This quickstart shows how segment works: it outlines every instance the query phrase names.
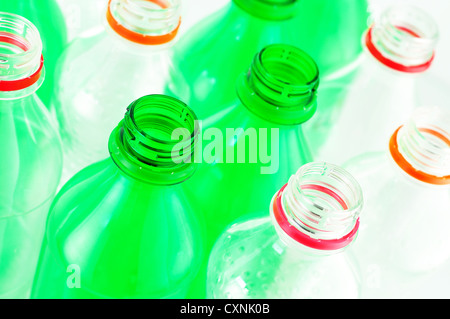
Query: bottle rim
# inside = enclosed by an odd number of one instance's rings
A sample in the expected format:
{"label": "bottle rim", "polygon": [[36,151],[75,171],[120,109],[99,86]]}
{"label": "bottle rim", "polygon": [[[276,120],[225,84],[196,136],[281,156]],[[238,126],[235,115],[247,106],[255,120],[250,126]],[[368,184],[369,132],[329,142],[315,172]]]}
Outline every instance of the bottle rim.
{"label": "bottle rim", "polygon": [[[127,28],[122,24],[115,18],[111,8],[113,0],[109,0],[107,8],[106,17],[108,23],[111,28],[118,34],[124,38],[130,41],[138,44],[147,45],[160,45],[165,44],[170,42],[177,36],[179,29],[181,25],[181,16],[178,20],[178,23],[173,30],[165,34],[159,35],[150,35],[137,32],[131,30]],[[166,10],[170,7],[166,3],[161,0],[144,0],[153,3],[161,7],[162,11]]]}
{"label": "bottle rim", "polygon": [[[394,133],[391,138],[389,144],[389,150],[392,157],[396,164],[405,172],[409,175],[417,180],[430,184],[437,185],[450,185],[450,175],[442,176],[438,176],[427,173],[421,170],[415,168],[403,155],[400,151],[398,140],[399,133],[405,126],[400,126]],[[439,132],[435,130],[427,128],[417,128],[420,132],[429,134],[444,142],[450,147],[450,140],[445,136]]]}
{"label": "bottle rim", "polygon": [[[302,232],[291,224],[283,207],[282,200],[283,193],[288,185],[289,184],[285,184],[276,195],[273,202],[272,210],[275,221],[288,236],[297,242],[303,245],[314,249],[328,251],[338,250],[346,247],[353,242],[358,233],[360,222],[359,218],[357,219],[354,228],[346,235],[337,239],[316,239]],[[337,194],[333,192],[328,194],[337,198],[338,201],[342,201]]]}
{"label": "bottle rim", "polygon": [[[397,71],[408,73],[420,73],[424,72],[430,68],[435,58],[435,53],[434,51],[430,59],[426,62],[422,64],[416,65],[406,65],[398,63],[384,56],[381,51],[377,48],[373,42],[373,25],[367,31],[365,37],[365,43],[366,47],[373,57],[386,66]],[[398,29],[410,34],[415,37],[420,38],[415,32],[404,27],[397,27]]]}
{"label": "bottle rim", "polygon": [[0,58],[4,58],[6,62],[6,70],[16,70],[14,74],[15,79],[11,80],[6,80],[0,79],[0,92],[11,92],[24,90],[32,86],[42,80],[44,67],[44,58],[42,52],[42,44],[38,30],[30,21],[21,16],[14,14],[4,12],[0,12],[0,26],[2,30],[0,32],[0,43],[6,44],[14,48],[20,49],[23,52],[8,54],[4,53],[0,54]]}

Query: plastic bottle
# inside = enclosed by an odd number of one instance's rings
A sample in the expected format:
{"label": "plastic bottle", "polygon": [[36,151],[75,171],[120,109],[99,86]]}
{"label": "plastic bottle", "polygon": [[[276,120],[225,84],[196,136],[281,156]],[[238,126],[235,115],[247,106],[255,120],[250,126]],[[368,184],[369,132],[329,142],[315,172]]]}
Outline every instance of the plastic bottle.
{"label": "plastic bottle", "polygon": [[36,27],[40,33],[43,45],[43,54],[45,58],[46,80],[37,92],[38,95],[46,107],[50,108],[50,102],[53,94],[54,78],[54,74],[57,61],[67,44],[67,32],[64,17],[56,1],[52,0],[6,0],[1,2],[0,11],[17,14],[31,21]]}
{"label": "plastic bottle", "polygon": [[[280,43],[299,46],[313,57],[319,65],[323,79],[329,76],[338,77],[337,73],[345,74],[342,69],[350,70],[362,51],[360,45],[360,35],[367,26],[367,5],[365,0],[347,0],[341,1],[327,0],[233,0],[229,4],[194,27],[183,36],[174,51],[174,66],[171,70],[171,79],[167,86],[166,93],[176,96],[190,103],[201,120],[218,112],[223,105],[232,102],[234,98],[235,79],[247,68],[256,53],[268,45]],[[333,54],[328,54],[328,48],[332,48]]]}
{"label": "plastic bottle", "polygon": [[169,49],[172,45],[180,24],[180,0],[157,1],[119,0],[110,0],[105,15],[105,28],[98,34],[76,39],[62,56],[57,69],[58,79],[53,107],[56,112],[64,145],[64,163],[63,182],[67,181],[70,177],[84,167],[108,156],[107,143],[109,134],[123,117],[123,106],[143,95],[161,93],[163,89],[166,70],[170,63]]}
{"label": "plastic bottle", "polygon": [[29,20],[14,14],[0,12],[0,137],[1,141],[0,182],[0,298],[27,298],[30,292],[49,207],[55,193],[61,175],[62,165],[62,156],[61,147],[57,132],[51,124],[50,115],[42,102],[35,93],[44,81],[44,67],[42,51],[42,44],[38,30]]}
{"label": "plastic bottle", "polygon": [[[315,63],[304,51],[292,46],[281,44],[267,46],[256,55],[248,72],[242,73],[236,82],[237,97],[232,105],[225,108],[223,112],[214,115],[201,122],[202,140],[202,164],[193,180],[193,196],[203,203],[207,228],[206,248],[208,252],[225,228],[244,212],[254,212],[263,211],[269,205],[271,197],[300,166],[311,161],[310,152],[307,141],[302,132],[301,124],[312,117],[317,107],[316,95],[319,83],[319,72]],[[204,298],[207,260],[205,259],[200,275],[204,275],[199,287],[194,289],[196,294],[193,298]]]}
{"label": "plastic bottle", "polygon": [[327,298],[357,298],[359,294],[359,276],[353,258],[346,249],[358,235],[359,217],[363,204],[361,188],[353,177],[341,168],[327,163],[316,162],[305,165],[276,193],[270,205],[270,217],[265,214],[249,215],[238,220],[227,229],[216,243],[210,257],[208,268],[208,298],[256,299]]}
{"label": "plastic bottle", "polygon": [[[310,123],[313,127],[306,126],[307,133],[312,135],[316,146],[315,158],[334,162],[340,164],[362,153],[381,150],[395,129],[407,120],[414,108],[429,105],[441,105],[448,100],[447,94],[448,90],[440,79],[427,72],[432,63],[438,38],[438,29],[432,17],[417,8],[409,6],[395,6],[389,8],[376,20],[363,37],[366,54],[351,84],[333,89],[341,91],[340,95],[323,88],[321,96],[321,104],[326,108],[331,108],[325,119],[318,120],[320,116]],[[321,140],[316,139],[318,135],[326,136]]]}
{"label": "plastic bottle", "polygon": [[[197,203],[190,198],[187,180],[195,173],[196,163],[177,163],[178,159],[192,156],[198,132],[195,124],[196,116],[185,104],[173,98],[160,95],[151,95],[140,98],[130,105],[124,119],[112,133],[109,142],[110,158],[87,167],[74,176],[61,190],[52,204],[32,295],[35,298],[184,298],[190,282],[197,272],[202,256],[202,226],[201,211]],[[171,154],[178,141],[171,140],[171,132],[178,128],[188,130],[192,138],[183,141],[187,151],[177,157]]]}
{"label": "plastic bottle", "polygon": [[361,221],[361,236],[352,248],[358,255],[363,273],[363,297],[372,298],[406,298],[409,292],[421,287],[420,282],[450,258],[450,236],[448,230],[450,223],[450,114],[447,110],[436,107],[418,109],[406,124],[397,129],[386,143],[386,152],[376,152],[359,156],[344,165],[360,182],[366,197],[365,214]]}

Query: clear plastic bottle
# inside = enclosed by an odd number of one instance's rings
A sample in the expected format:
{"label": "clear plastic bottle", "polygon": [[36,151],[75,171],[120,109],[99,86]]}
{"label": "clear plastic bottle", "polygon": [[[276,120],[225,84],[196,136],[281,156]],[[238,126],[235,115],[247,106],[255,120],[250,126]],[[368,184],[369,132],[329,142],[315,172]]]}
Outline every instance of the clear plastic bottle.
{"label": "clear plastic bottle", "polygon": [[[109,142],[110,158],[87,167],[74,176],[59,192],[51,207],[32,294],[33,298],[184,298],[190,283],[197,273],[202,257],[203,232],[201,206],[191,198],[187,181],[195,172],[196,163],[178,162],[178,159],[192,157],[198,135],[195,114],[183,103],[173,98],[161,95],[143,96],[130,105],[124,119],[112,133]],[[176,155],[172,151],[178,141],[170,139],[172,131],[180,128],[190,132],[190,138],[182,141],[187,151]]]}
{"label": "clear plastic bottle", "polygon": [[[229,4],[196,25],[183,36],[174,51],[174,67],[171,71],[171,79],[167,86],[166,93],[175,96],[191,104],[201,120],[220,111],[224,104],[232,103],[234,98],[235,79],[247,68],[256,53],[268,45],[281,43],[300,47],[313,57],[319,66],[323,79],[329,76],[338,77],[338,73],[345,74],[344,70],[351,70],[361,53],[360,35],[367,27],[367,4],[365,0],[272,0],[232,0]],[[331,47],[333,54],[328,54]]]}
{"label": "clear plastic bottle", "polygon": [[365,56],[351,83],[330,88],[324,85],[321,91],[321,103],[323,107],[312,121],[305,127],[305,131],[311,135],[316,146],[315,159],[331,161],[340,164],[362,153],[381,150],[395,129],[407,120],[414,108],[429,105],[443,105],[449,98],[446,86],[439,78],[427,72],[432,63],[438,38],[438,28],[433,18],[418,8],[407,6],[395,6],[389,8],[376,20],[363,37],[364,42]]}
{"label": "clear plastic bottle", "polygon": [[289,299],[294,298],[359,298],[359,275],[352,256],[347,253],[347,248],[358,235],[359,217],[363,204],[361,188],[353,177],[341,168],[327,163],[316,162],[304,165],[274,197],[270,205],[270,217],[265,214],[249,215],[238,220],[227,229],[216,243],[210,257],[208,268],[207,292],[209,298]]}
{"label": "clear plastic bottle", "polygon": [[450,234],[448,230],[450,223],[450,114],[447,110],[436,107],[419,108],[407,123],[396,130],[391,139],[386,141],[386,152],[376,152],[362,155],[348,162],[345,166],[360,182],[366,198],[365,213],[361,221],[361,232],[358,242],[351,248],[358,254],[363,274],[363,297],[372,298],[403,298],[414,288],[420,287],[420,281],[444,263],[450,256]]}
{"label": "clear plastic bottle", "polygon": [[180,0],[157,1],[110,0],[105,15],[105,27],[100,33],[79,38],[73,42],[63,55],[58,65],[57,73],[58,77],[53,108],[56,112],[64,145],[64,163],[63,182],[67,181],[70,177],[84,167],[108,156],[107,142],[110,133],[123,117],[123,106],[143,95],[161,93],[164,85],[165,75],[170,64],[169,49],[172,45],[180,24]]}
{"label": "clear plastic bottle", "polygon": [[46,107],[50,109],[50,102],[53,94],[54,78],[54,74],[58,58],[59,58],[68,42],[65,20],[60,8],[55,0],[6,0],[1,2],[0,11],[17,14],[29,20],[34,24],[40,33],[43,45],[43,54],[45,58],[46,79],[37,92],[38,95]]}
{"label": "clear plastic bottle", "polygon": [[0,133],[1,145],[0,178],[0,298],[27,298],[29,295],[45,227],[45,222],[51,201],[56,192],[62,169],[62,156],[60,140],[55,129],[51,124],[50,115],[42,102],[35,93],[44,81],[44,67],[42,51],[42,44],[38,30],[29,20],[14,14],[0,12]]}

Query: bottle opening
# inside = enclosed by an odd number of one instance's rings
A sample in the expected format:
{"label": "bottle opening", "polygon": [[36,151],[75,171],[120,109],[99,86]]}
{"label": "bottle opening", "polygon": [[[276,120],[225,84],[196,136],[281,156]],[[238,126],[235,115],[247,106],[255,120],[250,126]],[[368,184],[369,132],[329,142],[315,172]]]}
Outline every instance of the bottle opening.
{"label": "bottle opening", "polygon": [[435,55],[434,51],[439,37],[437,25],[433,19],[420,9],[410,6],[396,6],[390,8],[383,13],[378,21],[376,21],[366,34],[366,46],[369,52],[378,60],[385,65],[395,70],[410,73],[422,72],[428,69],[431,65]]}
{"label": "bottle opening", "polygon": [[112,29],[127,40],[140,44],[149,45],[158,45],[167,43],[173,40],[176,36],[181,23],[180,4],[180,0],[110,0],[107,11],[107,20]]}
{"label": "bottle opening", "polygon": [[302,167],[277,194],[273,202],[272,213],[279,232],[284,239],[288,238],[311,248],[322,250],[337,250],[345,247],[352,242],[357,233],[359,225],[359,217],[363,204],[362,190],[357,182],[348,172],[337,166],[327,163],[311,163]]}
{"label": "bottle opening", "polygon": [[418,180],[427,183],[437,185],[446,185],[450,184],[450,113],[443,109],[430,107],[417,110],[411,119],[406,125],[399,128],[393,135],[390,141],[390,152],[392,157],[399,167],[408,174]]}
{"label": "bottle opening", "polygon": [[241,76],[238,85],[237,93],[244,105],[259,116],[270,121],[282,124],[300,124],[310,119],[315,113],[317,106],[317,91],[319,84],[319,70],[314,60],[305,52],[295,47],[282,44],[275,44],[266,47],[256,55],[248,73]]}
{"label": "bottle opening", "polygon": [[[196,116],[192,110],[184,103],[174,98],[163,95],[149,95],[141,98],[132,103],[128,108],[124,119],[112,134],[110,140],[110,152],[113,159],[119,167],[127,173],[139,179],[143,179],[148,182],[163,184],[177,183],[183,181],[192,175],[195,169],[193,158],[199,129]],[[178,132],[181,134],[173,134]]]}
{"label": "bottle opening", "polygon": [[267,20],[286,20],[294,17],[297,13],[298,6],[299,0],[233,0],[234,3],[247,12],[252,15],[259,18]]}
{"label": "bottle opening", "polygon": [[32,92],[36,90],[43,80],[42,74],[43,70],[42,43],[38,30],[29,20],[17,15],[8,13],[0,12],[0,91],[5,92],[22,90],[33,86]]}

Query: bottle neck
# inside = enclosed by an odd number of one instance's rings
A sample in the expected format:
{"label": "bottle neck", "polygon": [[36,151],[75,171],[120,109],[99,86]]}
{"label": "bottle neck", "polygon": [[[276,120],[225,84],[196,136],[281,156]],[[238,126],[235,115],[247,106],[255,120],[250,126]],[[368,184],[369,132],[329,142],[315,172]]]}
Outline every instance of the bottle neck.
{"label": "bottle neck", "polygon": [[28,20],[18,15],[6,13],[0,13],[0,99],[16,99],[24,97],[33,93],[37,90],[44,80],[44,63],[42,53],[42,42],[37,28]]}
{"label": "bottle neck", "polygon": [[126,40],[143,45],[163,45],[172,42],[178,33],[181,22],[181,8],[179,0],[109,0],[106,17],[108,23],[112,30]]}
{"label": "bottle neck", "polygon": [[317,108],[317,91],[319,84],[319,73],[317,65],[312,58],[303,51],[293,46],[277,44],[267,46],[255,56],[249,72],[240,76],[237,83],[237,94],[243,105],[259,117],[274,123],[284,125],[297,125],[305,122],[313,116]]}
{"label": "bottle neck", "polygon": [[357,234],[359,226],[359,217],[363,204],[362,191],[359,185],[353,177],[341,168],[327,163],[310,163],[302,167],[277,194],[272,202],[271,211],[275,227],[282,240],[288,244],[305,246],[319,251],[332,252],[340,251],[346,247],[353,241]]}
{"label": "bottle neck", "polygon": [[128,108],[124,119],[112,133],[109,142],[109,149],[111,157],[118,167],[132,178],[148,183],[160,185],[173,185],[187,180],[195,171],[196,166],[193,159],[196,142],[198,138],[198,128],[197,119],[193,111],[186,105],[177,99],[162,95],[149,95],[141,98],[132,103]]}
{"label": "bottle neck", "polygon": [[376,59],[383,64],[394,70],[409,73],[417,73],[426,71],[431,65],[434,59],[435,53],[435,49],[438,39],[438,29],[433,19],[421,10],[411,6],[394,6],[383,13],[367,32],[365,36],[365,45],[368,52]]}
{"label": "bottle neck", "polygon": [[397,165],[410,176],[421,182],[436,185],[450,185],[450,113],[438,108],[418,109],[412,118],[406,125],[399,128],[393,135],[390,141],[390,154]]}
{"label": "bottle neck", "polygon": [[236,5],[251,15],[265,20],[287,20],[293,18],[297,13],[299,0],[232,0]]}

